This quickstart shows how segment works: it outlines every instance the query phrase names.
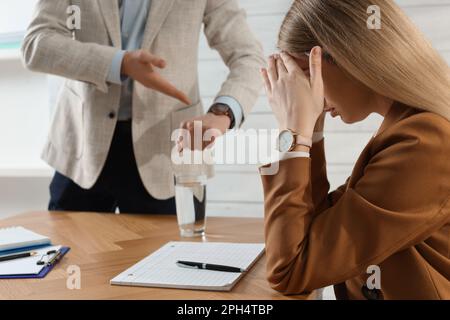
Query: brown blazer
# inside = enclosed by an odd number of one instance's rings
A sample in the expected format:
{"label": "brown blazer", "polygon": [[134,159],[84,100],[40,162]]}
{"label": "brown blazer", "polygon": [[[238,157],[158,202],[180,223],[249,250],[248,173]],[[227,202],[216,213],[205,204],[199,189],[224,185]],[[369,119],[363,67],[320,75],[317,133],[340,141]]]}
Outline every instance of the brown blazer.
{"label": "brown blazer", "polygon": [[[334,284],[337,299],[365,299],[371,297],[389,299],[450,299],[450,124],[446,119],[429,112],[424,112],[397,104],[393,107],[386,117],[378,135],[370,141],[358,159],[351,176],[344,185],[329,194],[323,141],[314,145],[311,151],[311,158],[297,158],[281,161],[278,175],[262,176],[265,198],[265,230],[268,279],[274,289],[285,294],[303,293]],[[370,274],[366,273],[369,265],[379,265],[381,273],[381,292],[374,292],[363,288]]]}

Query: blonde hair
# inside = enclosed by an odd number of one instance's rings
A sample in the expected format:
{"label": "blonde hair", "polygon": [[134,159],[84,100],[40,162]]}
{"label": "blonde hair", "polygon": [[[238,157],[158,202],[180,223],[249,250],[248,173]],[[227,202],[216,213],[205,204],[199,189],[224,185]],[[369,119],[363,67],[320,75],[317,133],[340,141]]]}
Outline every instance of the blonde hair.
{"label": "blonde hair", "polygon": [[[401,9],[391,0],[295,0],[282,25],[279,35],[279,49],[293,54],[308,51],[319,44],[343,70],[377,93],[407,105],[436,113],[450,120],[450,74],[448,65]],[[371,29],[366,25],[369,18],[368,8],[377,4],[381,13],[381,29]]]}

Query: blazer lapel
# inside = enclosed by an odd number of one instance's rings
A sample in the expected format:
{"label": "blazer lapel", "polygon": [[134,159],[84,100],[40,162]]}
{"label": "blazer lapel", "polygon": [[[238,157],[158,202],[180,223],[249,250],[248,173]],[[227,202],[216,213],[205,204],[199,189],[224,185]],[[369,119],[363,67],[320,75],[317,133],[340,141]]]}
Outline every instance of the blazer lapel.
{"label": "blazer lapel", "polygon": [[147,21],[143,40],[142,44],[142,48],[149,48],[159,31],[163,23],[167,17],[175,1],[176,0],[152,0],[150,11]]}
{"label": "blazer lapel", "polygon": [[121,38],[120,25],[120,21],[118,1],[116,0],[98,0],[102,14],[106,24],[109,35],[114,46],[120,48],[122,47]]}

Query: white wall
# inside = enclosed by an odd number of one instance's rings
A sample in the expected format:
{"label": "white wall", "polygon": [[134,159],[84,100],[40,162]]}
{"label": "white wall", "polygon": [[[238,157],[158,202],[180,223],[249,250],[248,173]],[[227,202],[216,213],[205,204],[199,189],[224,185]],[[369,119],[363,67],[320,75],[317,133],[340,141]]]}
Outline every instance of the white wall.
{"label": "white wall", "polygon": [[[25,71],[15,56],[6,59],[0,55],[0,217],[29,210],[42,210],[46,208],[48,197],[48,187],[50,172],[39,159],[40,151],[46,136],[49,125],[50,111],[47,77]],[[263,217],[261,182],[255,166],[217,166],[217,176],[210,181],[208,211],[209,215],[252,216]],[[329,176],[332,186],[336,187],[345,181],[358,155],[380,123],[381,119],[375,115],[364,122],[349,126],[335,119],[327,119],[326,145],[329,168]],[[450,0],[397,0],[446,58],[450,62]],[[278,28],[291,2],[290,0],[240,0],[241,6],[248,11],[248,21],[258,38],[263,42],[266,55],[274,52]],[[207,47],[206,40],[202,37],[199,68],[202,96],[206,107],[210,104],[221,83],[228,73],[217,53]],[[264,96],[261,94],[254,111],[248,118],[244,128],[275,128],[276,124]],[[8,2],[24,5],[22,1]],[[0,9],[0,15],[8,11]],[[11,20],[11,16],[5,15]]]}
{"label": "white wall", "polygon": [[0,1],[0,33],[21,31],[25,28],[28,23],[33,11],[34,6],[37,0],[20,0],[18,1]]}

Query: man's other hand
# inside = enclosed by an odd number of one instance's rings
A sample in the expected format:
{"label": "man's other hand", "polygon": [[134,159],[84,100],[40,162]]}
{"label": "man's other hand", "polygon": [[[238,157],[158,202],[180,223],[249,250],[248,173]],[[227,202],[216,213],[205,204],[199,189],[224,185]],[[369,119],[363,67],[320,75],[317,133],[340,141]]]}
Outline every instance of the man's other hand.
{"label": "man's other hand", "polygon": [[[180,129],[188,130],[190,139],[186,139],[181,136],[178,139],[177,143],[178,151],[181,152],[185,148],[192,150],[199,150],[200,148],[203,150],[208,147],[211,147],[216,139],[226,133],[227,129],[229,129],[231,122],[230,118],[225,115],[216,115],[212,113],[207,113],[207,114],[181,122]],[[194,130],[196,126],[195,123],[202,124],[197,127],[202,130]]]}

